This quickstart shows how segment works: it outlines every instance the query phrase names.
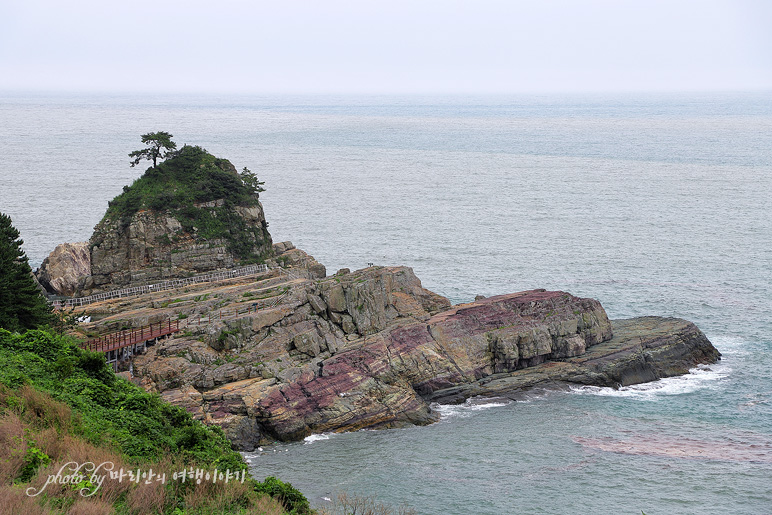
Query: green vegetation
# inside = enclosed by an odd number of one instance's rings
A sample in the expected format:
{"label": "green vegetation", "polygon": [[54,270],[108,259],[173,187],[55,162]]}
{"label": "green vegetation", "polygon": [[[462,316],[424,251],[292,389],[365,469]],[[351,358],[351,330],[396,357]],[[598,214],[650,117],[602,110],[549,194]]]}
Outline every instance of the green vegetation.
{"label": "green vegetation", "polygon": [[[63,513],[78,503],[105,504],[117,513],[211,514],[218,513],[287,513],[299,515],[311,513],[307,500],[293,487],[272,477],[261,483],[249,478],[243,483],[218,484],[171,481],[173,472],[191,468],[246,471],[246,465],[219,428],[206,426],[194,420],[184,409],[167,404],[157,394],[150,394],[114,374],[106,364],[102,355],[82,349],[69,337],[42,330],[13,333],[0,328],[0,500],[14,495],[17,502],[34,503],[49,510],[39,513]],[[23,499],[18,493],[31,486],[39,488],[66,463],[73,460],[83,463],[109,461],[124,469],[167,471],[166,484],[118,483],[107,478],[98,495],[87,498],[78,495],[78,489],[60,487],[43,496]],[[266,496],[274,496],[280,504]]]}
{"label": "green vegetation", "polygon": [[252,172],[245,166],[240,174],[243,183],[251,190],[253,194],[258,194],[265,191],[264,184],[266,184],[262,181],[259,181],[257,175]]}
{"label": "green vegetation", "polygon": [[147,393],[140,388],[116,376],[106,364],[102,354],[81,349],[71,338],[42,330],[31,330],[21,334],[0,330],[0,383],[12,388],[29,385],[76,409],[80,415],[79,434],[95,445],[104,445],[119,450],[129,461],[158,460],[170,452],[176,453],[190,461],[238,470],[246,467],[240,455],[230,449],[230,444],[219,428],[205,426],[193,420],[184,409],[164,403],[159,396]]}
{"label": "green vegetation", "polygon": [[[247,466],[240,454],[234,451],[220,427],[209,427],[193,419],[186,410],[169,404],[120,377],[107,365],[103,354],[81,349],[78,342],[45,326],[53,325],[61,329],[67,320],[57,320],[33,283],[18,233],[7,216],[0,215],[0,403],[0,512],[37,514],[92,513],[194,515],[234,514],[303,515],[311,513],[306,498],[291,486],[273,478],[263,483],[243,476],[244,481],[180,481],[174,474],[184,470],[247,472]],[[113,470],[152,472],[165,475],[166,481],[119,481],[104,469],[98,490],[87,475],[68,484],[48,481],[59,473],[68,477],[74,470],[65,468],[71,464],[110,464]],[[45,492],[38,496],[28,496],[29,490]]]}
{"label": "green vegetation", "polygon": [[284,483],[276,478],[269,476],[255,489],[259,492],[265,493],[274,498],[281,499],[286,508],[297,514],[310,513],[310,504],[303,494],[288,483]]}
{"label": "green vegetation", "polygon": [[132,158],[131,165],[133,167],[137,165],[143,160],[152,160],[154,169],[157,165],[157,161],[159,158],[163,159],[176,148],[176,143],[171,141],[172,136],[169,132],[159,132],[145,134],[141,136],[142,143],[146,144],[147,148],[131,152],[128,156]]}
{"label": "green vegetation", "polygon": [[52,314],[51,308],[39,290],[31,274],[31,269],[28,263],[28,259],[21,248],[23,242],[17,229],[13,227],[11,218],[4,214],[0,213],[0,326],[13,330],[22,330],[36,327],[45,324],[55,324],[55,318]]}
{"label": "green vegetation", "polygon": [[[256,249],[261,247],[268,240],[267,223],[256,227],[248,224],[236,211],[236,207],[253,207],[259,204],[258,196],[264,189],[254,173],[245,168],[240,175],[229,161],[215,157],[199,146],[184,145],[180,150],[162,154],[159,147],[157,156],[168,156],[167,160],[147,169],[145,173],[108,204],[105,220],[116,221],[125,226],[129,224],[133,215],[142,210],[150,210],[168,213],[179,221],[184,232],[202,240],[224,239],[228,250],[244,264],[263,261],[266,256],[256,254]],[[168,133],[153,133],[142,136],[149,136]]]}

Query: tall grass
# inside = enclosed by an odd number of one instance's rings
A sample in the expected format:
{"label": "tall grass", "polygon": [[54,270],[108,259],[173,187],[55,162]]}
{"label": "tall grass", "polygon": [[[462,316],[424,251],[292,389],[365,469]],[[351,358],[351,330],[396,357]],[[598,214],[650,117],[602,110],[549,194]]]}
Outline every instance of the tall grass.
{"label": "tall grass", "polygon": [[[186,469],[246,470],[246,464],[218,428],[204,426],[180,408],[166,404],[160,399],[117,377],[105,364],[103,357],[78,348],[75,342],[65,337],[41,331],[30,331],[24,334],[10,333],[0,329],[0,513],[18,514],[37,513],[210,515],[230,513],[279,515],[288,512],[299,515],[310,513],[307,500],[289,485],[277,480],[264,484],[252,479],[217,483],[173,480],[174,472]],[[93,491],[95,485],[86,484],[74,485],[47,481],[71,463],[110,463],[115,469],[152,471],[166,475],[166,482],[120,481],[107,477],[93,495],[86,497],[81,494]],[[266,486],[280,493],[291,493],[293,502],[272,497]],[[67,374],[56,373],[63,357],[68,360]],[[40,495],[32,498],[25,493],[31,488],[33,493],[44,489]]]}

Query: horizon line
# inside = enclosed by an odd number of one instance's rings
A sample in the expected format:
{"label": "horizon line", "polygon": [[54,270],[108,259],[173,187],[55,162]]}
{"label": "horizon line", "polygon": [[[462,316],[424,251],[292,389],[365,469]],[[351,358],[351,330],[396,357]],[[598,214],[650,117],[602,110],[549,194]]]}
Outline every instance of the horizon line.
{"label": "horizon line", "polygon": [[107,95],[122,96],[226,96],[249,97],[487,97],[520,96],[599,95],[668,95],[755,94],[772,93],[772,87],[698,89],[690,88],[659,89],[606,89],[542,90],[498,91],[334,91],[239,91],[217,90],[188,90],[182,91],[138,89],[134,90],[120,89],[84,89],[68,88],[60,89],[38,88],[0,88],[0,95],[23,96],[21,95],[38,96],[69,95],[82,96],[103,96]]}

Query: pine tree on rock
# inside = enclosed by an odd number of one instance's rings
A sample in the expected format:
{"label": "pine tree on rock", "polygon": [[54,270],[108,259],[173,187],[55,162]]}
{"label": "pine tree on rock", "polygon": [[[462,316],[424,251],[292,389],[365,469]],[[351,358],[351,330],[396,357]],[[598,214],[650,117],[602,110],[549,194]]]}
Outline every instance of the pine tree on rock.
{"label": "pine tree on rock", "polygon": [[157,167],[159,159],[163,159],[170,155],[177,147],[176,143],[170,139],[174,136],[168,132],[160,131],[153,133],[148,133],[141,136],[142,143],[146,144],[147,148],[131,152],[128,156],[132,158],[131,163],[131,168],[137,165],[143,160],[149,160],[153,162],[153,168]]}
{"label": "pine tree on rock", "polygon": [[27,257],[21,247],[23,242],[17,229],[13,227],[11,218],[0,212],[0,328],[12,331],[20,331],[37,327],[54,322],[51,307],[43,296],[33,278]]}

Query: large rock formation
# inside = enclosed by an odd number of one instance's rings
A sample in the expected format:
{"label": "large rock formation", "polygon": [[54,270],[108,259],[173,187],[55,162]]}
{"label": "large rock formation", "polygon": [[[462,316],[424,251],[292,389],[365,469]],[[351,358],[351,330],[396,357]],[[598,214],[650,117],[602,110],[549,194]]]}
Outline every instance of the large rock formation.
{"label": "large rock formation", "polygon": [[[475,395],[511,395],[526,387],[564,382],[618,386],[684,373],[697,364],[714,362],[720,355],[694,325],[679,319],[644,318],[611,323],[599,302],[562,293],[538,290],[498,296],[452,307],[446,299],[424,289],[409,267],[374,267],[350,273],[343,272],[317,281],[294,279],[282,287],[276,275],[249,286],[216,291],[220,303],[225,296],[258,298],[272,291],[285,291],[283,301],[267,309],[203,326],[188,326],[188,335],[176,338],[135,359],[134,370],[145,387],[182,406],[202,420],[220,425],[239,448],[248,449],[271,439],[293,440],[317,432],[389,427],[429,423],[438,419],[431,402],[458,402]],[[181,298],[177,314],[189,308]]]}
{"label": "large rock formation", "polygon": [[[185,231],[177,219],[167,213],[144,211],[135,214],[127,226],[123,226],[119,221],[104,220],[96,228],[90,240],[91,252],[91,273],[84,285],[84,293],[91,293],[172,278],[185,277],[220,269],[229,269],[239,265],[237,258],[229,249],[225,238],[209,239],[198,237],[195,232]],[[266,224],[261,205],[253,207],[237,209],[236,214],[248,225],[261,228]],[[271,241],[266,229],[264,240],[254,240],[256,252],[265,254],[271,247]]]}
{"label": "large rock formation", "polygon": [[213,157],[200,148],[185,146],[171,159],[147,171],[138,181],[113,200],[103,220],[96,226],[89,243],[91,270],[83,285],[85,294],[230,268],[249,262],[261,262],[273,255],[272,242],[257,191],[249,187],[229,161]]}
{"label": "large rock formation", "polygon": [[526,387],[564,382],[617,386],[684,373],[695,364],[714,362],[720,355],[694,325],[682,320],[649,318],[611,323],[599,302],[561,292],[537,290],[477,299],[473,303],[451,306],[449,300],[425,289],[409,267],[371,267],[351,273],[347,268],[327,278],[325,267],[287,241],[273,245],[258,196],[261,183],[247,170],[239,174],[230,162],[216,158],[198,147],[184,147],[169,160],[154,167],[113,200],[90,240],[90,275],[83,280],[84,294],[227,268],[246,263],[265,262],[272,268],[256,277],[239,277],[212,284],[187,285],[183,290],[153,291],[141,297],[107,301],[87,306],[86,311],[104,317],[86,328],[91,332],[107,332],[176,318],[184,331],[134,359],[135,380],[204,421],[221,426],[237,448],[249,450],[263,441],[300,439],[312,433],[423,424],[438,420],[431,402],[458,402],[476,395],[511,395]]}
{"label": "large rock formation", "polygon": [[43,262],[36,275],[39,283],[50,293],[65,296],[70,296],[74,295],[81,280],[90,274],[91,268],[91,259],[87,241],[76,243],[64,243],[57,246]]}

